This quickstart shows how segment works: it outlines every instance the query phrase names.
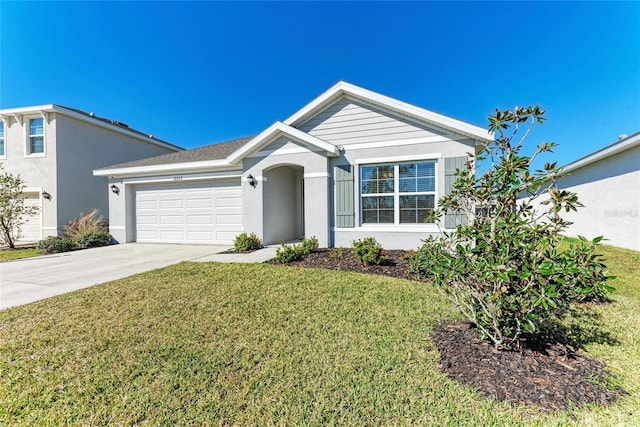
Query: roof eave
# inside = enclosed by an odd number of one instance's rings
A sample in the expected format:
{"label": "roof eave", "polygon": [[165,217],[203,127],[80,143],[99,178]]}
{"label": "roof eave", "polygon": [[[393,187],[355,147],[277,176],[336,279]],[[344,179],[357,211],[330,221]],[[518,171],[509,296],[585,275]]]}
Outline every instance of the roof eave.
{"label": "roof eave", "polygon": [[640,131],[599,150],[573,162],[563,167],[563,172],[570,172],[589,165],[617,154],[640,145]]}
{"label": "roof eave", "polygon": [[146,175],[154,175],[160,173],[191,173],[206,170],[210,170],[213,168],[222,168],[232,166],[226,159],[218,159],[220,160],[197,161],[193,162],[173,163],[158,165],[139,166],[119,168],[110,168],[98,169],[93,171],[93,176],[112,177],[119,177],[133,175],[145,176]]}
{"label": "roof eave", "polygon": [[94,118],[89,115],[79,113],[68,109],[62,106],[53,104],[45,104],[36,106],[7,109],[0,110],[0,116],[23,115],[37,113],[58,113],[106,129],[123,134],[130,137],[158,146],[175,151],[175,152],[183,150],[183,148],[159,139],[148,136],[142,133],[138,133]]}

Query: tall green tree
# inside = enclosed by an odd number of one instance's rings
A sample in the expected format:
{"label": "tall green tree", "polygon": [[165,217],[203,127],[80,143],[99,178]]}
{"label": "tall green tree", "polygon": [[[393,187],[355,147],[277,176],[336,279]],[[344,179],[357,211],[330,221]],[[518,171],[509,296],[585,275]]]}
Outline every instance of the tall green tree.
{"label": "tall green tree", "polygon": [[24,224],[25,217],[38,213],[38,207],[26,206],[23,191],[24,193],[25,183],[19,175],[14,175],[3,170],[0,164],[0,242],[4,245],[8,245],[11,249],[15,249],[15,241],[21,238],[20,226]]}
{"label": "tall green tree", "polygon": [[486,144],[475,160],[489,164],[485,172],[476,177],[473,155],[462,170],[456,172],[457,179],[451,192],[439,200],[431,222],[448,214],[463,214],[468,219],[439,239],[428,239],[418,254],[413,265],[413,270],[443,289],[457,305],[463,315],[479,329],[497,348],[521,344],[520,339],[527,335],[551,333],[566,313],[571,302],[604,299],[613,288],[606,285],[606,266],[595,250],[601,236],[590,242],[583,238],[565,248],[562,234],[569,224],[561,214],[582,207],[575,193],[560,189],[555,185],[563,173],[556,163],[545,163],[542,169],[532,170],[532,164],[539,155],[553,151],[554,143],[541,143],[530,157],[521,153],[524,143],[534,126],[544,124],[544,111],[537,106],[497,112],[489,120],[489,129],[494,135],[494,140]]}

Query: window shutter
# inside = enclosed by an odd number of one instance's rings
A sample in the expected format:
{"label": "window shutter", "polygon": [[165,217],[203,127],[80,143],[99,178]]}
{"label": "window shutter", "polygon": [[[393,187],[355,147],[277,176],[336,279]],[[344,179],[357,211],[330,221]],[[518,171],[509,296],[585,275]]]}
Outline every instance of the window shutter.
{"label": "window shutter", "polygon": [[336,227],[341,228],[352,228],[355,226],[354,221],[355,216],[354,207],[354,188],[353,165],[339,165],[334,167],[335,195]]}
{"label": "window shutter", "polygon": [[[452,190],[454,184],[457,178],[455,175],[456,169],[464,169],[467,158],[465,155],[460,157],[449,157],[444,159],[444,195],[448,195]],[[455,213],[445,212],[445,229],[453,229],[459,224],[463,224],[467,222],[466,214],[462,213]]]}

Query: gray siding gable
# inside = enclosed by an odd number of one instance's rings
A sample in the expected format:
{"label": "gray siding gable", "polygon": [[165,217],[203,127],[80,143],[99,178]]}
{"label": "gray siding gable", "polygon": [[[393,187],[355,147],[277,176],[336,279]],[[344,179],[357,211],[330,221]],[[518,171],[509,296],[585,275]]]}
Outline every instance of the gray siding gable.
{"label": "gray siding gable", "polygon": [[338,145],[344,145],[386,141],[394,141],[426,137],[443,136],[449,136],[448,132],[443,131],[379,108],[362,101],[347,97],[342,97],[332,104],[300,125],[298,129],[331,143]]}

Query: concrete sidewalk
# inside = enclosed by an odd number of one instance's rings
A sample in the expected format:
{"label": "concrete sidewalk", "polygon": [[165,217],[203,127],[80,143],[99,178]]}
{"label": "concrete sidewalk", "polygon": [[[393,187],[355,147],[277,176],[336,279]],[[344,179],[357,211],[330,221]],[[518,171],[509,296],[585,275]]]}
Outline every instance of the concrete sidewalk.
{"label": "concrete sidewalk", "polygon": [[162,244],[146,244],[130,243],[19,260],[0,263],[0,309],[21,305],[84,288],[185,261],[250,262],[262,262],[275,256],[275,248],[246,254],[219,254],[231,248],[227,246]]}

